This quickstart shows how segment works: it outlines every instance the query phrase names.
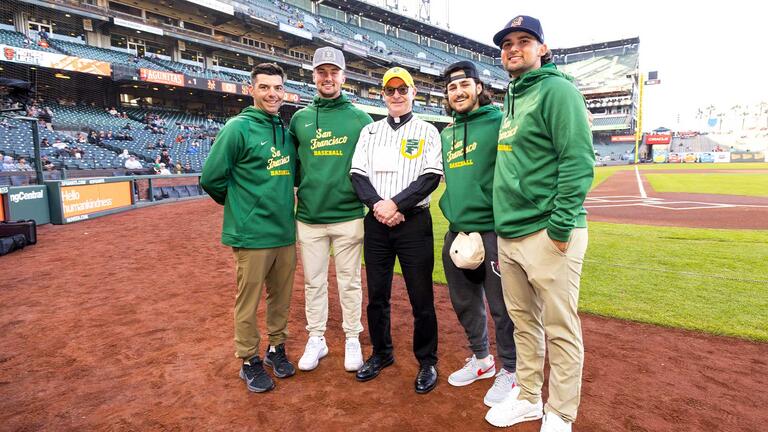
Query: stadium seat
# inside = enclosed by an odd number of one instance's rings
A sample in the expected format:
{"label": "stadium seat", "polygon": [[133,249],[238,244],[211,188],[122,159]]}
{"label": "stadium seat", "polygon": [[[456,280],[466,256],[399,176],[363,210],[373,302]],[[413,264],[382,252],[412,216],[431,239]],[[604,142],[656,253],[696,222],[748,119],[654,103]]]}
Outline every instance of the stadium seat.
{"label": "stadium seat", "polygon": [[148,195],[153,196],[155,201],[159,200],[162,200],[164,197],[161,188],[156,187],[152,187],[154,188],[148,189]]}
{"label": "stadium seat", "polygon": [[12,186],[21,186],[28,185],[30,184],[30,180],[28,176],[24,175],[18,175],[14,176],[10,176],[10,181]]}
{"label": "stadium seat", "polygon": [[189,197],[190,195],[189,191],[187,190],[186,186],[174,186],[174,190],[179,194],[179,197]]}
{"label": "stadium seat", "polygon": [[180,197],[178,191],[177,191],[171,186],[163,186],[162,188],[161,186],[162,193],[164,198],[178,198]]}
{"label": "stadium seat", "polygon": [[186,186],[185,186],[190,196],[196,196],[200,195],[200,192],[197,185],[188,185]]}
{"label": "stadium seat", "polygon": [[44,180],[60,180],[61,176],[60,172],[56,171],[45,171],[44,173],[43,171],[43,176]]}

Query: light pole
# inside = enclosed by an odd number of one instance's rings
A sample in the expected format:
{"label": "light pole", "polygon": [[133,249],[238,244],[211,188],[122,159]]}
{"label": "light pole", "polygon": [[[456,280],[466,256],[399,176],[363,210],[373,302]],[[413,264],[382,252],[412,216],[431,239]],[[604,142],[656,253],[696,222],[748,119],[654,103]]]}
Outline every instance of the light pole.
{"label": "light pole", "polygon": [[649,78],[646,82],[644,73],[640,73],[639,78],[639,92],[638,115],[638,119],[636,127],[635,140],[635,156],[634,161],[636,165],[639,161],[639,145],[642,138],[643,101],[644,89],[645,85],[655,85],[660,84],[660,79],[658,79],[658,71],[651,71],[649,74]]}
{"label": "light pole", "polygon": [[636,126],[635,137],[635,142],[634,163],[637,164],[639,163],[639,144],[642,138],[642,119],[643,97],[644,82],[645,78],[642,72],[639,76],[639,94],[638,113],[638,117]]}

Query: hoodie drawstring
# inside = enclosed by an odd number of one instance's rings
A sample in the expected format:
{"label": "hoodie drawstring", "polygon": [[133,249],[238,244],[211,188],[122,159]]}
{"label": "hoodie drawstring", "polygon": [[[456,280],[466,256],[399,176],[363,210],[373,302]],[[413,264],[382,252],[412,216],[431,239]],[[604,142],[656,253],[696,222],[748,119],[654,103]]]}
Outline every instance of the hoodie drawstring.
{"label": "hoodie drawstring", "polygon": [[516,81],[518,80],[515,80],[514,82],[513,80],[512,96],[511,111],[512,117],[514,120],[515,110],[515,97],[516,91],[515,93],[516,87]]}
{"label": "hoodie drawstring", "polygon": [[509,96],[509,87],[512,86],[512,99],[510,103],[507,97],[505,100],[504,113],[506,118],[510,113],[510,104],[511,106],[511,112],[512,118],[514,118],[515,108],[515,90],[517,78],[508,84],[507,92]]}
{"label": "hoodie drawstring", "polygon": [[316,127],[316,132],[319,128],[319,109],[317,108],[315,109],[316,113],[316,119],[315,123]]}
{"label": "hoodie drawstring", "polygon": [[281,117],[279,117],[279,120],[281,128],[281,147],[284,147],[285,145],[285,125]]}
{"label": "hoodie drawstring", "polygon": [[468,122],[466,120],[464,123],[464,129],[463,148],[463,158],[466,162],[467,145]]}
{"label": "hoodie drawstring", "polygon": [[273,139],[272,141],[275,146],[276,144],[276,131],[275,124],[274,122],[270,122],[272,127],[272,131]]}
{"label": "hoodie drawstring", "polygon": [[452,151],[455,146],[456,142],[455,138],[456,118],[455,112],[453,112],[452,115],[452,123],[451,127],[452,135],[452,144],[451,149]]}
{"label": "hoodie drawstring", "polygon": [[[451,150],[455,147],[456,142],[455,135],[455,130],[457,127],[455,111],[452,115],[452,124],[451,128],[452,136],[452,143]],[[464,125],[464,135],[462,144],[463,150],[463,158],[466,162],[467,144],[467,121],[465,121],[463,127]]]}

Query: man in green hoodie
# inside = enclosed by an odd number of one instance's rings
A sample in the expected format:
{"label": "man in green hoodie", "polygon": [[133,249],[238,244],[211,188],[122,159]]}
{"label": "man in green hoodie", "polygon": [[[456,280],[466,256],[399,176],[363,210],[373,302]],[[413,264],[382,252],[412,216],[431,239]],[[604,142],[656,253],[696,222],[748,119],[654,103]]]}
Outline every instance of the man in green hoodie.
{"label": "man in green hoodie", "polygon": [[[453,123],[441,132],[443,163],[446,189],[440,201],[440,207],[450,225],[445,237],[442,258],[451,301],[458,318],[466,333],[473,354],[462,368],[452,373],[447,381],[452,385],[465,386],[481,379],[496,377],[484,398],[484,404],[492,406],[504,400],[515,386],[516,357],[514,339],[514,326],[506,310],[502,289],[497,250],[497,238],[494,228],[492,197],[493,179],[499,128],[502,114],[491,102],[474,64],[468,61],[459,61],[447,67],[442,76],[446,84],[447,112],[455,118]],[[485,298],[494,321],[498,353],[503,367],[497,374],[493,355],[489,351],[486,307]]]}
{"label": "man in green hoodie", "polygon": [[495,35],[494,41],[501,49],[502,63],[511,76],[499,138],[493,190],[493,206],[505,302],[515,326],[518,390],[489,410],[485,419],[495,426],[506,426],[543,417],[541,393],[546,346],[550,364],[549,393],[541,432],[570,432],[579,405],[583,362],[583,347],[581,327],[577,311],[581,269],[587,246],[586,212],[583,203],[593,178],[594,153],[584,98],[568,77],[557,70],[545,43],[540,21],[530,16],[517,16]]}
{"label": "man in green hoodie", "polygon": [[324,335],[328,316],[328,273],[330,250],[333,249],[337,283],[343,318],[342,326],[346,336],[345,351],[345,370],[355,372],[364,364],[358,335],[363,329],[361,322],[362,295],[361,264],[364,208],[353,188],[348,174],[361,129],[373,121],[370,116],[354,106],[342,92],[344,80],[345,59],[341,51],[331,47],[322,47],[315,51],[313,59],[313,77],[318,93],[310,105],[298,111],[291,119],[290,130],[298,142],[299,178],[297,196],[297,230],[304,272],[305,292],[305,311],[309,336],[304,353],[298,363],[299,370],[315,370],[321,358],[329,353]]}
{"label": "man in green hoodie", "polygon": [[251,392],[264,392],[274,388],[274,382],[266,373],[258,353],[261,340],[257,322],[257,310],[263,288],[266,284],[267,322],[269,344],[263,363],[273,368],[276,378],[286,378],[296,373],[293,365],[287,360],[284,343],[287,337],[287,326],[296,260],[294,206],[294,183],[296,156],[295,146],[278,113],[283,101],[285,73],[277,64],[263,63],[253,68],[250,90],[255,105],[246,108],[237,116],[229,120],[219,133],[204,166],[200,181],[201,185],[214,201],[225,206],[221,242],[233,248],[237,279],[237,291],[234,310],[236,356],[243,360],[240,376]]}

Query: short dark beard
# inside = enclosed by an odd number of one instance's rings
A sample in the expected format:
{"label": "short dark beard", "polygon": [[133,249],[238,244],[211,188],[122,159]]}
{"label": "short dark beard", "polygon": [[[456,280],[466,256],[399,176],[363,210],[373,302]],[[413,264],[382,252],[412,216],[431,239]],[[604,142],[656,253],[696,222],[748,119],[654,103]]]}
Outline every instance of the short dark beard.
{"label": "short dark beard", "polygon": [[472,103],[466,111],[460,111],[455,108],[455,107],[451,106],[451,108],[455,113],[462,114],[466,114],[475,110],[475,107],[478,103],[478,95],[476,94],[474,95],[470,95],[470,100],[471,98]]}
{"label": "short dark beard", "polygon": [[322,93],[319,88],[321,86],[318,86],[317,92],[318,90],[318,94],[321,98],[328,99],[334,99],[340,96],[341,95],[341,91],[338,92],[338,94],[330,95],[332,96],[327,96]]}

